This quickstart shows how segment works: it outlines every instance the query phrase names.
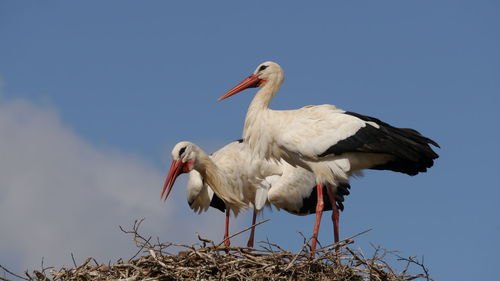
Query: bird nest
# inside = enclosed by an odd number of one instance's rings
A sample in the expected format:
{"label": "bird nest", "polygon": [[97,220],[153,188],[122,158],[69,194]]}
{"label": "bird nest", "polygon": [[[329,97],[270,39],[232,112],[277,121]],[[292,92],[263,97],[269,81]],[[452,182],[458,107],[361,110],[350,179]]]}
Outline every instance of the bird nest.
{"label": "bird nest", "polygon": [[[353,237],[343,240],[336,244],[321,247],[313,253],[309,250],[308,240],[304,238],[304,245],[301,250],[295,253],[283,249],[278,245],[268,242],[258,242],[258,248],[235,247],[227,248],[199,236],[200,243],[189,245],[170,243],[151,242],[151,237],[146,238],[138,233],[141,221],[136,221],[132,229],[123,231],[133,236],[138,249],[137,253],[127,261],[119,260],[115,264],[102,265],[91,257],[81,264],[70,268],[64,267],[58,269],[51,267],[43,267],[30,273],[25,272],[25,276],[18,275],[0,266],[7,273],[26,280],[126,280],[248,280],[350,280],[355,281],[370,280],[430,280],[428,269],[416,257],[403,258],[392,252],[376,247],[373,254],[367,257],[359,250],[352,249],[350,245],[354,242]],[[394,255],[401,268],[398,272],[385,261],[388,255]],[[0,276],[0,280],[11,280],[6,277]]]}

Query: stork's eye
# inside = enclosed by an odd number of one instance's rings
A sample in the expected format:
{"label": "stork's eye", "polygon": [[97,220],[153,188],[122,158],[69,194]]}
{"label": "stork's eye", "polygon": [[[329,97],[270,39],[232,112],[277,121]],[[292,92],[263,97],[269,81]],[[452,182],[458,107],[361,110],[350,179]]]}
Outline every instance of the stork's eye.
{"label": "stork's eye", "polygon": [[268,66],[268,65],[263,65],[259,68],[258,72],[259,70],[259,72],[264,70],[269,67]]}
{"label": "stork's eye", "polygon": [[180,158],[185,151],[186,149],[186,147],[182,147],[179,151],[179,156]]}

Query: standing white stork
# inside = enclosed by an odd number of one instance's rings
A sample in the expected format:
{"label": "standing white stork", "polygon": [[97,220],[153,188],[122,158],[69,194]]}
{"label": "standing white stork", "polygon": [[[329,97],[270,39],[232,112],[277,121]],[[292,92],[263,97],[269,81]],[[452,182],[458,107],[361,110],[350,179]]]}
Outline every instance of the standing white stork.
{"label": "standing white stork", "polygon": [[[175,145],[172,151],[173,162],[165,183],[161,196],[167,198],[177,177],[182,173],[189,173],[189,177],[187,189],[187,197],[190,207],[196,212],[206,211],[210,206],[226,212],[226,219],[224,241],[226,246],[230,245],[228,237],[229,211],[232,210],[236,217],[242,208],[253,206],[254,210],[253,214],[252,225],[255,224],[257,213],[262,210],[268,200],[276,207],[297,215],[305,215],[314,213],[317,199],[315,189],[315,179],[312,173],[300,167],[293,167],[285,162],[270,161],[263,159],[252,159],[249,147],[240,140],[230,143],[213,154],[209,156],[195,144],[188,142],[181,142]],[[335,208],[343,210],[344,196],[348,195],[350,186],[347,182],[341,182],[335,201],[336,205],[327,201],[326,211]],[[228,195],[243,203],[243,205],[224,202],[224,197]],[[247,246],[253,247],[255,229],[252,227],[250,236]],[[216,189],[225,191],[218,196],[218,191],[214,192],[211,185],[217,182],[223,184]],[[219,178],[215,181],[213,177]]]}
{"label": "standing white stork", "polygon": [[[316,219],[312,240],[312,250],[315,250],[322,212],[324,207],[322,187],[326,185],[331,193],[335,193],[340,181],[346,182],[353,172],[364,169],[389,170],[404,173],[412,176],[425,171],[433,165],[433,160],[439,157],[428,144],[439,147],[437,143],[412,129],[394,127],[375,118],[339,109],[332,105],[307,106],[296,110],[269,110],[269,103],[279,89],[284,79],[284,73],[279,65],[273,62],[264,62],[257,67],[254,73],[231,89],[218,99],[219,101],[235,94],[247,88],[260,87],[248,109],[243,131],[243,139],[250,145],[253,155],[267,159],[283,159],[294,166],[300,166],[314,173],[317,187]],[[335,234],[338,235],[338,213],[335,209],[333,214]],[[334,241],[338,243],[338,236]]]}

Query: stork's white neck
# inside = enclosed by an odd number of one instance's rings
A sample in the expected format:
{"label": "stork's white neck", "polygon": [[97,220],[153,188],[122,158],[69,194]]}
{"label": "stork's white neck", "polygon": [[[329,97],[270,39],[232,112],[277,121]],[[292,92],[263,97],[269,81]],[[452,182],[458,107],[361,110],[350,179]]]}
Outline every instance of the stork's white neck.
{"label": "stork's white neck", "polygon": [[271,142],[267,139],[273,135],[268,132],[272,127],[271,123],[273,119],[271,115],[273,111],[269,109],[269,105],[272,99],[279,89],[283,81],[283,76],[281,73],[275,76],[271,79],[265,82],[261,88],[257,93],[249,106],[246,117],[243,132],[243,138],[249,145],[253,154],[261,158],[269,158],[268,148],[267,145]]}
{"label": "stork's white neck", "polygon": [[277,84],[277,81],[272,80],[270,81],[265,81],[262,86],[256,94],[249,107],[249,109],[254,108],[264,109],[268,109],[271,101],[274,96],[278,91],[281,85],[281,82]]}
{"label": "stork's white neck", "polygon": [[194,169],[197,170],[216,194],[227,203],[237,207],[242,207],[246,205],[243,202],[234,196],[230,194],[227,190],[228,185],[227,180],[224,174],[220,172],[218,167],[208,155],[201,149],[197,147],[197,153],[196,151],[197,158],[195,162]]}

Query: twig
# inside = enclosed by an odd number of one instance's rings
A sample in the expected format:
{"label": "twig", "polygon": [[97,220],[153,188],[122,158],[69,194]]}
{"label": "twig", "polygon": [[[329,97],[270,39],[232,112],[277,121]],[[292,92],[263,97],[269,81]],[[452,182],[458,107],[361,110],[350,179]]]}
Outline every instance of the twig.
{"label": "twig", "polygon": [[77,266],[73,253],[71,253],[71,257],[73,262],[74,267],[78,267]]}
{"label": "twig", "polygon": [[253,227],[254,227],[261,224],[266,222],[270,220],[271,219],[268,219],[261,221],[254,224],[232,235],[231,235],[223,240],[223,241],[218,244],[217,247],[221,246],[225,241],[230,239],[246,231],[247,231]]}
{"label": "twig", "polygon": [[[338,243],[328,246],[321,247],[315,251],[315,258],[311,259],[307,252],[310,241],[303,234],[303,245],[297,253],[292,253],[269,241],[259,241],[264,245],[258,249],[243,247],[227,247],[225,255],[212,241],[202,238],[198,233],[199,242],[189,245],[170,243],[161,243],[158,237],[154,243],[137,232],[142,221],[135,221],[133,229],[122,231],[128,234],[133,234],[133,238],[139,248],[146,249],[149,254],[138,256],[126,263],[121,259],[114,263],[109,262],[108,267],[104,264],[98,264],[93,258],[89,258],[81,265],[70,268],[63,267],[58,270],[50,270],[51,278],[44,274],[45,267],[42,263],[42,272],[33,271],[33,275],[25,273],[28,278],[16,275],[2,267],[6,271],[0,281],[11,281],[4,276],[7,272],[18,278],[31,281],[88,280],[121,280],[125,281],[146,280],[219,280],[223,281],[234,280],[350,280],[394,281],[421,279],[429,281],[433,281],[429,276],[429,271],[423,264],[423,257],[420,261],[414,257],[404,258],[398,256],[400,261],[406,262],[406,266],[401,274],[392,269],[384,259],[388,254],[395,255],[392,251],[384,249],[379,246],[374,246],[374,253],[365,256],[361,249],[352,249],[347,246],[355,241],[352,239],[370,230],[364,231],[345,239]],[[409,275],[410,265],[412,269],[419,265],[417,275]],[[165,254],[170,246],[178,252],[174,254]],[[231,238],[251,228],[249,227],[229,237]],[[330,251],[331,247],[337,247],[337,252]],[[73,264],[77,263],[72,253]],[[264,220],[254,226],[268,221]],[[89,264],[92,259],[95,264]],[[213,247],[206,247],[211,243]]]}
{"label": "twig", "polygon": [[197,235],[198,240],[202,242],[203,244],[202,248],[206,248],[206,244],[208,243],[212,244],[213,247],[215,247],[215,245],[214,241],[207,239],[201,237],[199,233],[196,233]]}
{"label": "twig", "polygon": [[[400,260],[406,261],[409,263],[418,265],[424,272],[424,275],[422,276],[418,276],[417,274],[417,277],[422,277],[426,278],[427,281],[433,281],[432,277],[431,279],[430,277],[428,268],[425,267],[423,263],[424,261],[424,257],[422,257],[422,261],[420,263],[415,257],[411,257],[405,258],[398,255],[395,255],[399,258],[397,259]],[[407,271],[405,268],[405,272]]]}
{"label": "twig", "polygon": [[119,229],[123,232],[127,234],[132,234],[134,238],[134,241],[139,249],[128,261],[129,262],[136,258],[145,248],[151,248],[153,247],[150,242],[151,238],[152,239],[151,235],[150,237],[146,239],[146,238],[139,234],[139,229],[142,223],[145,219],[146,218],[142,218],[139,220],[135,220],[133,225],[132,230],[126,230],[121,226],[119,226]]}
{"label": "twig", "polygon": [[19,278],[26,280],[30,280],[26,278],[16,274],[12,272],[6,268],[4,266],[0,265],[0,268],[3,269],[3,270],[11,275],[16,277]]}
{"label": "twig", "polygon": [[10,279],[8,279],[4,277],[0,276],[0,280],[5,281],[13,281]]}
{"label": "twig", "polygon": [[327,249],[333,249],[337,247],[341,246],[344,244],[350,244],[353,242],[348,242],[351,240],[372,230],[373,229],[368,229],[341,240],[338,242],[333,244],[327,245],[323,247],[318,248],[316,251],[319,251]]}
{"label": "twig", "polygon": [[292,265],[296,260],[302,251],[306,248],[310,241],[312,237],[310,238],[305,242],[300,250],[294,257],[290,262],[285,269],[286,272]]}

